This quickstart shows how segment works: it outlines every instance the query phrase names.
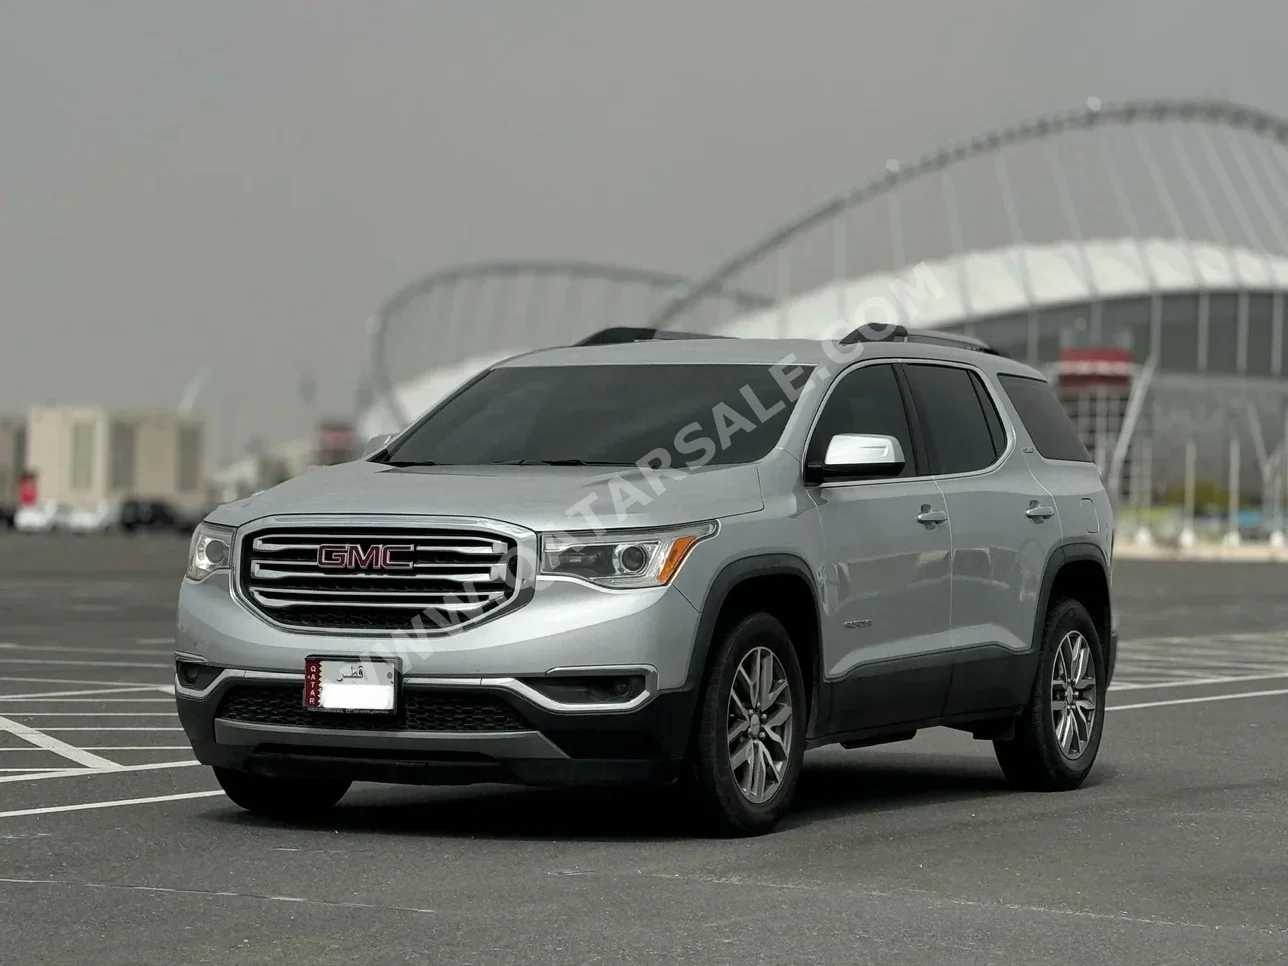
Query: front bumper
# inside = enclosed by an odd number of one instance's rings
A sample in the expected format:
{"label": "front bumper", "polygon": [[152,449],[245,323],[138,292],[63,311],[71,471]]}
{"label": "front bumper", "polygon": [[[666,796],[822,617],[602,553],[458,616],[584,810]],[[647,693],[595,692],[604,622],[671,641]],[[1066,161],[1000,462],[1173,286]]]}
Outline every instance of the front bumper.
{"label": "front bumper", "polygon": [[660,693],[681,688],[686,684],[700,612],[674,586],[638,591],[606,591],[569,579],[541,579],[531,600],[497,618],[444,635],[413,636],[318,633],[275,626],[259,616],[231,592],[229,572],[218,572],[199,582],[184,579],[180,591],[175,650],[217,667],[302,674],[307,656],[396,655],[403,677],[525,677],[545,674],[553,669],[613,666],[647,666],[655,669]]}
{"label": "front bumper", "polygon": [[[685,754],[697,694],[687,683],[701,615],[675,586],[639,591],[608,591],[568,579],[540,578],[530,600],[496,617],[442,636],[309,632],[273,624],[234,593],[229,572],[218,572],[199,582],[184,580],[180,594],[175,648],[183,661],[212,670],[198,685],[187,685],[176,675],[176,699],[181,722],[200,762],[247,772],[283,776],[325,775],[356,780],[424,783],[518,782],[528,784],[609,784],[673,781]],[[400,712],[401,720],[344,718],[302,710],[305,659],[382,657],[398,664],[401,707],[419,706],[416,716]],[[640,676],[643,690],[622,701],[560,697],[550,682],[588,674]],[[434,711],[445,704],[467,708],[471,702],[491,709],[483,718],[463,721]],[[256,688],[251,704],[277,703],[262,716],[231,709],[227,702]]]}
{"label": "front bumper", "polygon": [[318,713],[263,714],[260,721],[233,718],[231,698],[237,689],[260,689],[262,694],[296,694],[302,707],[303,675],[244,672],[225,675],[198,698],[176,689],[178,714],[199,762],[272,777],[323,777],[414,784],[516,783],[534,785],[581,785],[660,784],[675,781],[684,758],[696,695],[692,690],[659,694],[635,710],[595,713],[550,711],[507,688],[491,685],[427,684],[404,680],[400,700],[430,706],[435,701],[479,701],[494,709],[509,708],[509,723],[489,730],[426,731],[384,726],[369,716],[323,715],[302,725],[298,720]]}

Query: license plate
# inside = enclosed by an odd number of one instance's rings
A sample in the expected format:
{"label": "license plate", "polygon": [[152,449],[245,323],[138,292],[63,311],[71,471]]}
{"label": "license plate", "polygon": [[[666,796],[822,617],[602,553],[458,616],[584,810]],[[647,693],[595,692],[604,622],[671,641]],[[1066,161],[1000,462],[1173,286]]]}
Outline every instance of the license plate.
{"label": "license plate", "polygon": [[386,661],[307,658],[306,663],[304,702],[306,709],[317,711],[356,712],[395,712],[397,676],[394,665]]}

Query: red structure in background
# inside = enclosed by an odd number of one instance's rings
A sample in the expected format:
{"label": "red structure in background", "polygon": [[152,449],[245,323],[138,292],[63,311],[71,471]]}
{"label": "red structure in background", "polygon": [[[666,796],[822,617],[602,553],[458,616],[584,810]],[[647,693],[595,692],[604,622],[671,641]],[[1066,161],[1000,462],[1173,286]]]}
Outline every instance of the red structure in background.
{"label": "red structure in background", "polygon": [[19,477],[18,490],[19,505],[25,507],[35,506],[38,499],[38,480],[36,474],[29,472],[25,472]]}
{"label": "red structure in background", "polygon": [[1135,371],[1135,365],[1132,350],[1104,347],[1070,348],[1061,350],[1058,360],[1059,387],[1070,391],[1103,386],[1129,390]]}
{"label": "red structure in background", "polygon": [[351,460],[355,455],[355,432],[351,423],[333,420],[323,422],[319,425],[318,430],[314,461],[318,465],[333,465]]}
{"label": "red structure in background", "polygon": [[1082,441],[1095,460],[1103,475],[1108,472],[1110,456],[1122,427],[1136,370],[1132,350],[1115,347],[1081,347],[1061,349],[1056,367],[1057,392]]}

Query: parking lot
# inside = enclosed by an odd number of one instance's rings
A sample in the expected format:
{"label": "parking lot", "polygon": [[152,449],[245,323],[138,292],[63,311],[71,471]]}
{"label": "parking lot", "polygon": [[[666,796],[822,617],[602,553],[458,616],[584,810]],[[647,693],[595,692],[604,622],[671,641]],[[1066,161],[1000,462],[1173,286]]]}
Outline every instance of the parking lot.
{"label": "parking lot", "polygon": [[181,540],[0,535],[0,961],[18,964],[323,963],[684,963],[709,964],[926,963],[1271,963],[1288,958],[1288,569],[1271,565],[1119,562],[1114,573],[1124,641],[1099,764],[1086,788],[1064,795],[1019,794],[1006,789],[989,746],[956,733],[924,733],[910,743],[857,751],[823,750],[809,755],[796,809],[778,833],[755,840],[695,839],[676,797],[667,792],[570,793],[498,788],[429,789],[357,785],[324,825],[284,825],[253,819],[232,806],[190,756],[172,708],[170,655],[174,601],[185,543]]}

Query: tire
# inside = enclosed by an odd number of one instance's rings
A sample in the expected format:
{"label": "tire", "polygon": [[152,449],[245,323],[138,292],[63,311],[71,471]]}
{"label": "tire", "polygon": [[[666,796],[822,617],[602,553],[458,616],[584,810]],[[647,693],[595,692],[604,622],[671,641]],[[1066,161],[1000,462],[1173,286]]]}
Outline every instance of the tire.
{"label": "tire", "polygon": [[339,779],[288,779],[257,776],[220,767],[213,767],[215,777],[228,798],[245,810],[259,816],[283,819],[291,819],[315,817],[332,808],[349,789],[351,781]]}
{"label": "tire", "polygon": [[[1102,736],[1104,718],[1105,674],[1104,651],[1095,625],[1085,607],[1077,600],[1063,599],[1050,606],[1042,635],[1037,672],[1028,704],[1016,721],[1014,738],[993,742],[997,758],[1006,779],[1016,788],[1032,791],[1068,791],[1081,786],[1093,767]],[[1057,720],[1063,721],[1069,712],[1060,713],[1066,702],[1055,698],[1063,689],[1056,682],[1073,676],[1065,672],[1069,655],[1082,650],[1077,641],[1079,636],[1086,645],[1088,667],[1081,673],[1081,682],[1094,682],[1093,688],[1076,688],[1078,712],[1070,722],[1071,733],[1057,727]],[[1095,705],[1089,715],[1085,707],[1088,696]],[[1088,729],[1079,725],[1090,718]],[[1069,735],[1062,746],[1061,736]]]}
{"label": "tire", "polygon": [[[801,669],[793,643],[780,622],[766,613],[754,613],[737,622],[718,642],[709,675],[699,700],[687,771],[687,785],[702,815],[716,832],[723,835],[758,835],[771,830],[791,804],[803,762],[807,709]],[[748,678],[740,673],[744,661],[769,666],[775,683],[770,689],[768,714],[752,722],[737,710],[757,697]],[[742,743],[731,748],[731,724],[743,724]],[[782,718],[784,698],[789,696],[788,717],[767,729],[761,721]],[[764,786],[757,786],[754,770],[758,759]],[[735,767],[734,756],[750,756]],[[767,762],[762,750],[773,749]],[[737,681],[737,702],[732,696]]]}

